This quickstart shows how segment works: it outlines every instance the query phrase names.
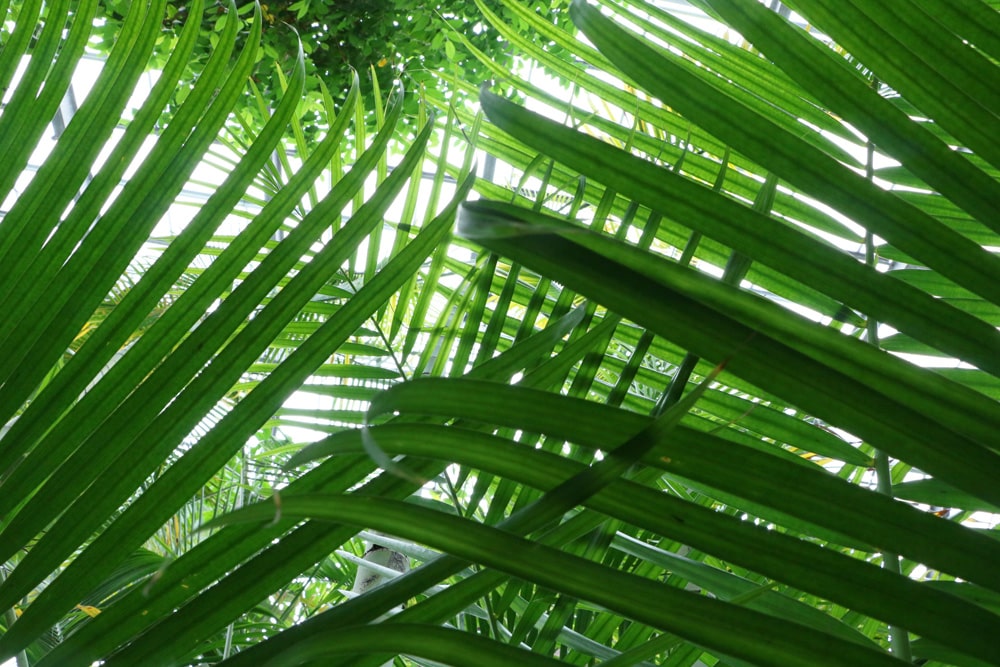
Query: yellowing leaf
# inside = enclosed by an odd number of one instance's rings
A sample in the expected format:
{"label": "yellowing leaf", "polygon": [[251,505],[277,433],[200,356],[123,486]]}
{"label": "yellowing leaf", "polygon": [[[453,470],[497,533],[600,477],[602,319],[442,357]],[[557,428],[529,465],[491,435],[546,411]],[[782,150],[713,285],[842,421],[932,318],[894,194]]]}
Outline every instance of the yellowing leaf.
{"label": "yellowing leaf", "polygon": [[78,604],[75,608],[79,609],[92,618],[96,616],[101,613],[100,609],[96,607],[88,605],[82,605]]}

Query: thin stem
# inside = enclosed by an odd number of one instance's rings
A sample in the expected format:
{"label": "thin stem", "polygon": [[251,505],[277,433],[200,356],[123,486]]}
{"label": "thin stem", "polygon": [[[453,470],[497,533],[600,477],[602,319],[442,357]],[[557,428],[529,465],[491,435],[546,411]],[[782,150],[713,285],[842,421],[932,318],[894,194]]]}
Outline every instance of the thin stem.
{"label": "thin stem", "polygon": [[[891,466],[888,453],[876,448],[874,457],[877,483],[877,492],[890,498],[893,497],[891,474]],[[913,661],[907,629],[891,625],[889,627],[891,652],[900,659],[909,662]],[[867,265],[875,267],[877,263],[877,250],[873,233],[866,230],[865,241],[865,256]],[[897,575],[901,575],[899,554],[883,551],[883,568]],[[868,344],[879,347],[878,321],[869,316],[866,323],[866,338]],[[873,180],[874,144],[868,140],[867,145],[866,176],[869,181]],[[879,83],[876,78],[871,84],[877,90]]]}
{"label": "thin stem", "polygon": [[[389,340],[382,327],[374,315],[368,318],[385,345],[390,357],[395,364],[399,373],[404,380],[407,380],[406,370],[401,360],[396,356],[396,352]],[[348,273],[342,271],[341,274],[353,290],[356,292],[357,288],[354,282],[350,277]]]}

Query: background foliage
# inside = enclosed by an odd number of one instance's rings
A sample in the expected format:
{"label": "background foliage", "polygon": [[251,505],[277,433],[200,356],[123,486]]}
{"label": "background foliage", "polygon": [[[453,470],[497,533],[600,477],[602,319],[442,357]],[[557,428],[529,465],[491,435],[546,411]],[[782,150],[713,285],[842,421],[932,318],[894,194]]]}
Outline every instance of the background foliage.
{"label": "background foliage", "polygon": [[[773,10],[751,0],[697,2],[731,29],[728,38],[651,3],[608,0],[548,16],[513,1],[462,5],[453,18],[491,25],[484,43],[462,32],[445,32],[450,71],[415,97],[375,76],[365,96],[359,76],[312,99],[322,116],[311,137],[299,103],[311,85],[306,60],[274,26],[305,5],[247,11],[192,3],[179,13],[164,0],[120,7],[120,18],[101,24],[98,1],[4,4],[0,80],[1,215],[0,506],[0,656],[31,665],[342,664],[810,665],[999,664],[998,491],[998,166],[995,78],[1000,16],[990,2],[921,0],[907,6],[803,0]],[[408,556],[414,568],[356,598],[349,591],[363,560],[361,537]],[[98,79],[64,128],[52,123],[86,47],[106,49],[108,30],[117,35]],[[144,100],[129,97],[149,67],[163,68]],[[278,55],[279,87],[261,80],[261,65]],[[183,208],[191,215],[174,230],[161,224]],[[473,180],[474,149],[491,156]]]}
{"label": "background foliage", "polygon": [[[383,91],[398,77],[404,81],[407,92],[405,112],[415,118],[421,90],[425,87],[438,88],[442,73],[478,83],[490,78],[487,66],[476,59],[459,58],[455,43],[457,34],[471,43],[493,63],[511,63],[514,56],[491,24],[483,20],[475,4],[462,0],[432,2],[408,0],[303,0],[262,4],[262,36],[257,65],[252,76],[265,100],[273,106],[281,98],[283,87],[274,67],[287,68],[294,61],[300,42],[306,54],[306,89],[301,110],[306,137],[312,139],[324,122],[321,85],[334,92],[348,90],[353,70],[361,73],[361,89],[367,109],[372,109],[376,89],[370,80],[374,77]],[[227,3],[218,1],[210,5],[201,20],[202,39],[196,44],[187,78],[200,72],[230,17]],[[154,63],[163,63],[174,48],[189,11],[190,2],[168,2],[162,32],[154,52]],[[105,54],[111,49],[131,2],[101,2],[104,24],[94,45]],[[566,26],[568,19],[563,1],[539,0],[523,6],[536,14]],[[238,2],[236,14],[243,32],[248,28],[255,2]],[[490,4],[491,9],[511,21],[515,29],[525,29],[520,19],[497,1]]]}

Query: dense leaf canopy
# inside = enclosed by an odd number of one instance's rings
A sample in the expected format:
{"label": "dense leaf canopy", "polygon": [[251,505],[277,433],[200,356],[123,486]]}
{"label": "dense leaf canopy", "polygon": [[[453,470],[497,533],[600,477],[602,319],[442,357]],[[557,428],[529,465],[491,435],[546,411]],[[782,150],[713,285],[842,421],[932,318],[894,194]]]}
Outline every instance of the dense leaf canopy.
{"label": "dense leaf canopy", "polygon": [[[301,109],[307,136],[314,137],[324,120],[320,82],[337,95],[351,86],[352,70],[360,73],[361,89],[366,107],[371,109],[380,89],[388,90],[395,79],[402,78],[408,92],[405,109],[409,116],[416,117],[420,91],[425,87],[442,88],[441,75],[456,76],[469,82],[484,82],[492,76],[488,65],[479,59],[460,57],[455,45],[459,38],[471,44],[489,60],[498,64],[511,64],[515,53],[470,0],[300,0],[261,4],[263,23],[258,63],[252,76],[266,101],[273,106],[282,97],[283,85],[276,69],[287,69],[296,57],[300,43],[306,54],[306,88]],[[201,20],[202,39],[195,47],[188,76],[200,72],[232,15],[227,2],[219,0],[209,5]],[[187,19],[191,3],[183,0],[171,0],[167,5],[162,31],[154,51],[154,62],[164,63],[176,46],[178,37]],[[132,3],[128,0],[103,0],[100,4],[104,22],[93,45],[106,54],[116,42],[121,25]],[[523,5],[528,10],[564,26],[569,24],[566,0],[538,0]],[[249,27],[255,2],[237,1],[235,16],[244,37]],[[488,0],[489,9],[511,21],[515,29],[523,29],[522,21],[498,0]]]}
{"label": "dense leaf canopy", "polygon": [[510,1],[267,4],[0,0],[0,552],[0,660],[45,667],[164,665],[406,665],[799,666],[1000,665],[1000,440],[1000,131],[1000,17],[995,2],[797,0],[772,7],[753,0],[697,0],[690,5],[632,0],[574,0],[571,7]]}

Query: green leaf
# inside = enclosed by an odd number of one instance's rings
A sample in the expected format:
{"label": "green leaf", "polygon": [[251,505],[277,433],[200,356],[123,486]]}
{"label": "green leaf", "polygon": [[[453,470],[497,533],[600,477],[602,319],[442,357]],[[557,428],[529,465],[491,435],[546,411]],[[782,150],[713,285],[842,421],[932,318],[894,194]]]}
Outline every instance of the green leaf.
{"label": "green leaf", "polygon": [[514,664],[536,667],[548,667],[563,664],[559,661],[482,637],[457,630],[414,625],[395,624],[388,628],[373,626],[349,628],[331,633],[325,637],[308,640],[273,658],[268,664],[275,667],[297,665],[344,655],[363,655],[368,653],[399,652],[430,659],[442,664],[463,667],[467,666],[504,667]]}
{"label": "green leaf", "polygon": [[[793,315],[775,305],[633,248],[572,227],[566,232],[480,238],[486,245],[528,264],[707,359],[717,362],[730,357],[730,371],[806,410],[826,419],[986,500],[1000,498],[988,475],[976,477],[965,456],[977,459],[976,467],[1000,471],[997,455],[970,440],[954,437],[968,427],[985,437],[990,427],[974,425],[975,420],[994,420],[997,412],[977,395],[966,392],[960,402],[947,406],[961,388],[937,385],[939,378]],[[477,204],[463,206],[459,227],[466,233],[479,234],[478,229],[497,220],[495,203],[484,206]],[[921,412],[913,410],[913,401],[896,402],[914,381],[926,392]],[[954,448],[945,455],[936,445],[944,437],[963,450],[959,464]],[[880,382],[896,374],[900,374],[884,392],[877,389]],[[900,416],[891,429],[884,428],[889,412]],[[584,246],[584,242],[624,261],[615,261]],[[830,357],[825,353],[831,344],[838,350]],[[511,218],[509,214],[499,220],[504,227]],[[941,419],[937,424],[928,417],[932,414]],[[556,224],[546,216],[545,225]],[[940,437],[928,437],[936,429]]]}
{"label": "green leaf", "polygon": [[[690,638],[699,643],[763,665],[853,665],[859,662],[872,665],[900,665],[900,661],[882,653],[792,623],[661,585],[651,585],[650,580],[615,571],[467,520],[402,503],[382,499],[341,496],[305,496],[282,500],[281,515],[365,524],[391,533],[422,542],[605,607]],[[267,502],[229,515],[224,521],[272,521],[277,508]],[[641,605],[629,604],[629,600],[643,600]],[[768,637],[766,645],[758,639]],[[809,644],[799,641],[808,638]]]}
{"label": "green leaf", "polygon": [[771,119],[736,101],[723,90],[664,58],[581,0],[574,0],[572,9],[574,20],[603,54],[650,92],[764,167],[778,174],[808,194],[836,208],[907,253],[994,303],[1000,303],[1000,294],[990,286],[1000,284],[1000,260],[925,214],[877,187],[780,127]]}
{"label": "green leaf", "polygon": [[906,482],[893,485],[893,494],[899,498],[938,507],[957,508],[972,511],[979,511],[1000,513],[1000,507],[989,503],[985,503],[967,494],[963,493],[936,479],[925,479]]}

